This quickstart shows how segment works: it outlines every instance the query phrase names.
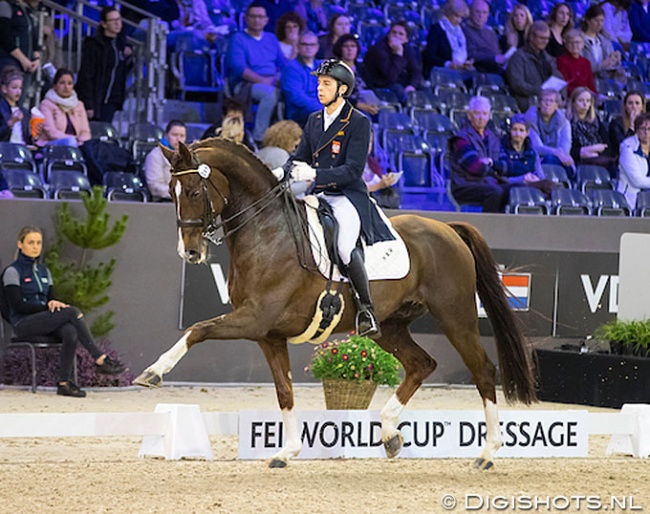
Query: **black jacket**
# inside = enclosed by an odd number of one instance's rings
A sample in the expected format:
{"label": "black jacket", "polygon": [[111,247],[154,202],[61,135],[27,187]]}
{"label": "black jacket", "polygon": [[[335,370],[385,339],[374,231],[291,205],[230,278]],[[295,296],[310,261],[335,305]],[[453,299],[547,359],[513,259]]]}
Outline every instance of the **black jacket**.
{"label": "black jacket", "polygon": [[[0,141],[6,142],[10,141],[12,129],[8,124],[8,122],[11,117],[11,108],[6,99],[2,98],[0,101]],[[31,123],[30,125],[31,116],[30,112],[26,109],[22,107],[19,107],[23,114],[22,127],[23,136],[25,144],[32,145]]]}
{"label": "black jacket", "polygon": [[99,118],[103,104],[112,103],[121,107],[125,99],[125,91],[127,71],[132,66],[132,57],[126,58],[123,52],[126,46],[126,39],[123,33],[119,34],[116,38],[108,38],[104,36],[103,32],[99,32],[93,36],[85,39],[82,51],[82,58],[75,89],[79,98],[84,104],[87,110],[93,110],[93,118]]}
{"label": "black jacket", "polygon": [[444,67],[445,63],[452,60],[452,49],[446,34],[446,33],[438,21],[431,26],[427,39],[427,44],[424,49],[422,54],[423,64],[423,69],[424,77],[428,78],[433,67]]}
{"label": "black jacket", "polygon": [[35,26],[28,6],[20,6],[14,1],[2,0],[0,3],[0,61],[6,62],[11,59],[21,71],[22,68],[16,59],[10,53],[18,47],[28,59],[32,59],[34,51],[38,50],[37,45],[37,30]]}
{"label": "black jacket", "polygon": [[328,194],[343,194],[350,200],[359,214],[361,221],[361,231],[367,244],[372,244],[378,241],[395,239],[389,229],[383,222],[371,202],[367,188],[362,177],[368,153],[371,127],[370,120],[346,101],[337,120],[334,121],[327,131],[323,131],[323,110],[312,113],[306,123],[300,143],[285,165],[285,174],[289,174],[294,160],[306,162],[316,170],[315,193],[324,192]]}

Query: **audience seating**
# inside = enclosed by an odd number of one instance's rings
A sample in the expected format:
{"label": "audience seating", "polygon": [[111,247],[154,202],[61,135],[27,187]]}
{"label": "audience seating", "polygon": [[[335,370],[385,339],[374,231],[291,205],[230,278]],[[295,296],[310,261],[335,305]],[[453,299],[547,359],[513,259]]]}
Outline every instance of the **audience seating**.
{"label": "audience seating", "polygon": [[570,189],[572,188],[572,184],[564,167],[560,165],[548,164],[542,164],[542,168],[546,179],[550,180],[559,187]]}
{"label": "audience seating", "polygon": [[83,195],[90,194],[92,188],[88,179],[82,172],[71,170],[66,170],[52,169],[49,181],[52,199],[75,200],[81,199]]}
{"label": "audience seating", "polygon": [[33,173],[37,173],[37,167],[31,152],[25,145],[7,142],[0,142],[0,166],[4,169],[20,169],[30,171]]}
{"label": "audience seating", "polygon": [[400,152],[398,156],[397,169],[403,173],[401,180],[402,191],[406,193],[423,193],[438,192],[442,193],[444,189],[444,180],[440,174],[436,171],[433,162],[432,156],[428,153]]}
{"label": "audience seating", "polygon": [[517,214],[543,214],[545,215],[549,213],[549,207],[541,191],[535,188],[524,186],[519,187],[512,187],[510,191],[508,204],[506,208],[506,212]]}
{"label": "audience seating", "polygon": [[502,75],[487,73],[476,73],[474,76],[474,83],[477,95],[486,96],[488,92],[499,92],[507,95],[507,87],[504,79]]}
{"label": "audience seating", "polygon": [[407,94],[407,108],[416,108],[430,110],[434,110],[438,101],[433,95],[432,90],[415,90],[417,91],[412,91]]}
{"label": "audience seating", "polygon": [[103,184],[106,189],[106,198],[110,201],[148,202],[148,193],[141,180],[135,175],[130,173],[113,171],[107,172],[103,175]]}
{"label": "audience seating", "polygon": [[431,71],[429,79],[431,83],[437,87],[445,86],[444,87],[456,89],[462,92],[466,93],[468,92],[464,77],[462,73],[456,70],[434,67]]}
{"label": "audience seating", "polygon": [[142,163],[147,153],[156,146],[158,141],[162,139],[164,135],[164,130],[153,123],[136,123],[129,126],[128,139],[129,148],[137,165]]}
{"label": "audience seating", "polygon": [[47,197],[46,188],[42,181],[40,176],[30,171],[21,169],[6,169],[1,172],[8,184],[10,190],[16,198],[36,198],[43,199]]}
{"label": "audience seating", "polygon": [[121,138],[116,128],[110,122],[94,121],[89,121],[92,138],[103,142],[114,143],[121,145]]}
{"label": "audience seating", "polygon": [[591,203],[585,194],[580,191],[573,189],[561,188],[557,188],[552,191],[552,198],[551,202],[552,208],[552,213],[556,215],[587,215],[591,214]]}
{"label": "audience seating", "polygon": [[602,189],[592,189],[590,193],[593,205],[593,213],[599,216],[631,216],[631,210],[623,194],[617,191]]}
{"label": "audience seating", "polygon": [[594,165],[586,165],[582,164],[577,166],[577,177],[579,188],[582,192],[587,193],[591,190],[596,189],[614,189],[609,173],[605,168]]}
{"label": "audience seating", "polygon": [[429,110],[416,108],[412,110],[411,117],[413,121],[418,127],[425,139],[429,133],[438,134],[443,134],[452,135],[455,131],[455,126],[449,117]]}
{"label": "audience seating", "polygon": [[637,195],[636,204],[634,212],[635,216],[644,217],[650,217],[650,190],[642,190]]}
{"label": "audience seating", "polygon": [[612,79],[602,79],[599,78],[595,79],[597,91],[602,95],[609,97],[607,98],[623,99],[625,93],[619,83]]}
{"label": "audience seating", "polygon": [[387,32],[387,28],[383,23],[383,22],[376,19],[367,19],[358,23],[359,42],[362,48],[368,49],[379,41]]}
{"label": "audience seating", "polygon": [[48,181],[53,170],[70,171],[77,171],[87,175],[87,167],[82,153],[80,149],[76,147],[60,145],[46,145],[43,150],[43,167],[44,175]]}

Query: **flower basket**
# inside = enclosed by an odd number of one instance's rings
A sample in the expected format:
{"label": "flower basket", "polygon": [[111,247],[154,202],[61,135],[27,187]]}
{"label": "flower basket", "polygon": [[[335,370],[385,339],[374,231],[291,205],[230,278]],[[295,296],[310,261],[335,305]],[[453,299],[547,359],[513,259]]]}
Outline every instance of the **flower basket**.
{"label": "flower basket", "polygon": [[377,386],[381,384],[393,387],[400,383],[400,365],[396,358],[383,350],[370,338],[353,335],[344,340],[327,341],[316,347],[310,364],[305,370],[322,381],[327,409],[337,410],[356,409],[367,409],[371,401]]}
{"label": "flower basket", "polygon": [[345,380],[323,380],[322,382],[326,408],[329,410],[363,410],[368,408],[376,390],[377,384],[370,380],[365,380],[360,382]]}

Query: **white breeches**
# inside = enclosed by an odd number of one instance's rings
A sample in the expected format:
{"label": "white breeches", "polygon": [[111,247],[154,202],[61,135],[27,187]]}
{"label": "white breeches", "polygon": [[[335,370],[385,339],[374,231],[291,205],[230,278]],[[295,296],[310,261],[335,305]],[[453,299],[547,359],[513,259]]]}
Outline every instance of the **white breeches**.
{"label": "white breeches", "polygon": [[349,264],[351,258],[351,254],[355,247],[361,231],[361,224],[359,215],[356,209],[349,199],[343,195],[327,195],[320,192],[317,196],[330,204],[333,210],[334,215],[339,225],[339,233],[337,245],[339,256],[345,265]]}

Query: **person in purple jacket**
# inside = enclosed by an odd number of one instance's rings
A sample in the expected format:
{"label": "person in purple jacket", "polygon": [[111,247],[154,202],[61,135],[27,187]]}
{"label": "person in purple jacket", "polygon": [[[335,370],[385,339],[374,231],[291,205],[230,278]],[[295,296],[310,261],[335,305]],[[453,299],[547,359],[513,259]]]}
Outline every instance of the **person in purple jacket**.
{"label": "person in purple jacket", "polygon": [[254,141],[261,141],[264,133],[270,123],[273,112],[279,99],[279,82],[281,69],[285,66],[286,60],[275,34],[263,31],[268,22],[268,16],[263,5],[253,1],[248,7],[245,14],[246,30],[232,34],[228,48],[226,59],[229,84],[234,95],[242,99],[246,104],[250,104],[250,100],[259,102],[253,130]]}

